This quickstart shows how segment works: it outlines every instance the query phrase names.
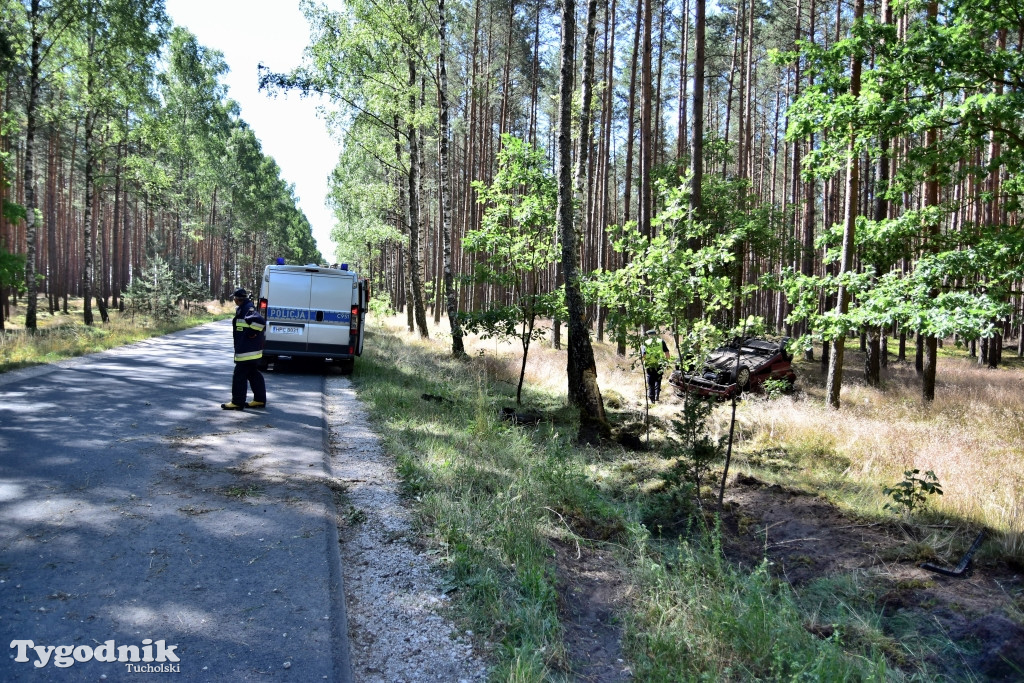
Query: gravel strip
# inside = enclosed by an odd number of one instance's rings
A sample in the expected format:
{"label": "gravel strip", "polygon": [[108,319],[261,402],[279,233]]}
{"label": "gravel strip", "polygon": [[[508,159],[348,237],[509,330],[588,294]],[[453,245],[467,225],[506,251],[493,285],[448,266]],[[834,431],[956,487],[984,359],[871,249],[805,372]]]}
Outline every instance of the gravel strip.
{"label": "gravel strip", "polygon": [[431,559],[415,548],[410,515],[399,494],[399,481],[394,464],[371,429],[368,414],[346,377],[331,376],[326,379],[325,406],[330,431],[329,468],[332,476],[347,487],[339,508],[339,533],[353,671],[356,683],[431,681],[467,682],[485,680],[488,666],[474,652],[470,632],[461,632],[444,614],[449,603]]}

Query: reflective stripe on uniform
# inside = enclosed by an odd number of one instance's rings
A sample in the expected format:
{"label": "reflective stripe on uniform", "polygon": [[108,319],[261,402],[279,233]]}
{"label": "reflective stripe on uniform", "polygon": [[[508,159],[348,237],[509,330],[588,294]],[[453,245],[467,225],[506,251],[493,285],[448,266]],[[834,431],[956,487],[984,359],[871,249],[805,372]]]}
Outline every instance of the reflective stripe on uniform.
{"label": "reflective stripe on uniform", "polygon": [[263,353],[261,349],[253,352],[241,353],[236,353],[234,358],[235,362],[256,360],[262,358]]}
{"label": "reflective stripe on uniform", "polygon": [[252,329],[257,331],[261,331],[264,329],[265,325],[261,323],[250,323],[249,326]]}

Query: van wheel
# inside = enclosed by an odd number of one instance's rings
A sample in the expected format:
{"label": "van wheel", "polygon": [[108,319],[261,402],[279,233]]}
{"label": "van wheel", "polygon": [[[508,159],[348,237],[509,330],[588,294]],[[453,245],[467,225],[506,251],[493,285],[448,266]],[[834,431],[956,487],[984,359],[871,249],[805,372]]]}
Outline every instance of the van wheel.
{"label": "van wheel", "polygon": [[336,366],[337,366],[343,375],[349,375],[353,373],[354,367],[354,359],[350,358],[335,361]]}

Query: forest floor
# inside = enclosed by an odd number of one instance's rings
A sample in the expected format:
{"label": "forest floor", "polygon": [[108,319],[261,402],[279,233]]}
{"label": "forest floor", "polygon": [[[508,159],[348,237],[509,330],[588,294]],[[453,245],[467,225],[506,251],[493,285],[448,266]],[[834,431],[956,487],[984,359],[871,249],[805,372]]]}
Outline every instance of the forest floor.
{"label": "forest floor", "polygon": [[[925,563],[954,570],[988,519],[979,521],[976,508],[961,516],[947,509],[913,519],[858,513],[856,505],[836,504],[834,492],[818,491],[797,476],[789,486],[786,472],[760,476],[768,470],[756,467],[764,411],[776,411],[779,423],[817,401],[825,379],[812,362],[799,368],[801,393],[772,407],[758,397],[742,409],[741,440],[726,491],[721,531],[723,552],[731,562],[750,571],[767,561],[771,574],[791,587],[802,605],[812,604],[818,592],[840,593],[862,613],[875,614],[873,627],[829,626],[825,615],[807,613],[804,627],[816,636],[879,649],[890,666],[911,676],[922,671],[943,672],[947,680],[1024,681],[1024,564],[1003,554],[1007,537],[990,527],[985,540],[961,577],[951,577],[921,567]],[[629,680],[620,645],[623,628],[612,616],[629,604],[632,578],[613,553],[602,552],[598,544],[554,544],[567,647],[581,680],[606,682]],[[949,357],[940,390],[947,394],[963,388],[960,398],[946,396],[932,415],[920,419],[958,422],[941,414],[959,401],[963,408],[980,393],[1012,391],[1024,383],[1016,357],[1001,372],[978,369],[986,390],[973,389],[975,361]],[[904,454],[894,458],[896,465],[929,467],[926,448],[956,450],[954,431],[976,429],[965,420],[954,428],[945,423],[945,441],[923,447],[929,436],[905,433]],[[635,410],[643,389],[624,365],[613,369],[606,359],[599,371],[618,400],[625,394],[626,410]],[[888,372],[893,403],[916,404],[912,364],[893,362]],[[671,397],[652,410],[652,421],[665,432],[680,409],[681,399]],[[971,453],[978,442],[967,440],[966,468],[977,467],[978,480],[990,483],[986,453]],[[850,403],[877,404],[880,398],[858,379],[850,378]],[[949,480],[945,502],[965,507],[956,497],[981,497],[977,491]],[[844,461],[847,469],[836,479],[856,479],[869,469],[826,450],[826,456]],[[1015,455],[1004,451],[1001,461],[1011,488],[1015,488]],[[873,405],[883,421],[898,422],[904,416]],[[847,410],[848,423],[863,419],[856,405]],[[973,438],[988,442],[998,451],[1004,444],[981,434]],[[848,354],[850,368],[860,368],[856,351]],[[850,488],[871,488],[872,482],[857,481]],[[905,429],[916,430],[919,418],[912,418]],[[1019,522],[1019,501],[1010,514]],[[888,449],[899,452],[899,437]],[[777,442],[785,458],[786,440]],[[575,530],[585,539],[588,530]]]}
{"label": "forest floor", "polygon": [[[936,670],[945,670],[953,680],[1020,680],[1024,675],[1024,623],[1019,619],[1024,606],[1024,572],[999,561],[974,561],[962,578],[949,577],[921,568],[921,530],[896,523],[879,523],[853,517],[815,495],[774,484],[770,485],[750,476],[740,476],[729,488],[724,544],[727,557],[751,567],[766,559],[772,563],[772,571],[798,591],[812,587],[823,578],[834,584],[839,577],[849,577],[861,599],[872,601],[898,643],[900,628],[914,629],[918,637],[932,637],[936,643],[948,638],[951,649],[939,648],[925,655]],[[911,651],[892,648],[885,653],[891,664],[904,665]],[[823,638],[836,636],[832,628],[815,627],[815,634]],[[857,633],[841,633],[843,639],[858,638]]]}
{"label": "forest floor", "polygon": [[[858,519],[813,494],[740,474],[728,485],[722,531],[724,555],[749,571],[766,560],[773,575],[789,584],[795,593],[820,591],[823,587],[846,586],[855,602],[874,607],[892,641],[879,644],[890,666],[910,672],[920,671],[922,655],[929,670],[945,672],[950,681],[1024,681],[1024,571],[999,561],[973,561],[960,579],[921,569],[921,531],[908,526]],[[630,577],[615,556],[588,546],[555,545],[567,643],[571,659],[578,663],[579,680],[608,682],[629,680],[628,669],[624,669],[621,646],[622,628],[612,616],[629,602]],[[819,615],[807,614],[805,627],[820,638],[837,638],[848,643],[871,637],[868,629],[858,633],[822,625]],[[911,635],[915,644],[900,645],[904,635]],[[931,643],[922,653],[921,642]]]}
{"label": "forest floor", "polygon": [[[821,590],[821,586],[846,585],[856,601],[873,605],[892,641],[878,644],[890,665],[910,673],[921,670],[922,661],[932,671],[944,671],[950,681],[1019,681],[1024,679],[1024,571],[1001,562],[973,561],[960,579],[922,569],[919,557],[920,534],[908,526],[872,522],[851,516],[815,495],[741,475],[728,486],[723,532],[723,551],[729,560],[749,570],[767,560],[774,576],[788,583],[795,592]],[[631,679],[621,651],[622,627],[614,615],[628,604],[631,579],[615,556],[590,546],[555,543],[566,646],[579,680],[607,683]],[[867,629],[860,633],[821,624],[817,615],[808,614],[805,627],[820,638],[836,638],[848,643],[871,637]],[[902,647],[901,639],[911,633],[915,644]],[[918,642],[932,643],[922,651]]]}
{"label": "forest floor", "polygon": [[[921,407],[913,363],[890,362],[887,385],[880,390],[865,386],[855,370],[863,367],[863,353],[848,354],[849,403],[860,402],[863,415],[846,408],[854,424],[869,414],[893,424],[881,428],[878,421],[855,427],[831,427],[836,434],[849,428],[861,431],[854,440],[867,441],[872,445],[856,447],[842,474],[856,480],[857,469],[867,473],[885,450],[898,469],[933,468],[944,476],[946,505],[913,518],[859,514],[849,506],[839,507],[815,490],[787,484],[776,476],[771,484],[751,475],[739,475],[728,489],[726,554],[749,566],[767,557],[775,574],[800,591],[813,590],[816,583],[849,579],[859,599],[867,601],[881,617],[882,628],[899,644],[905,638],[934,647],[886,648],[890,662],[908,670],[915,668],[912,658],[922,657],[953,680],[1024,680],[1024,566],[1020,554],[1021,500],[1016,405],[1024,380],[1019,358],[1007,348],[1000,370],[986,369],[963,352],[950,347],[941,361],[940,395],[932,407]],[[962,577],[951,577],[922,568],[922,563],[954,569],[983,530],[987,535]],[[806,400],[818,401],[825,377],[808,363],[800,369]],[[863,431],[895,429],[874,443]],[[1000,514],[990,512],[1001,505],[1011,510]],[[826,628],[817,634],[827,638],[834,634]],[[975,408],[992,418],[970,415]],[[886,408],[887,400],[904,408]],[[842,638],[856,638],[858,634],[840,634]]]}

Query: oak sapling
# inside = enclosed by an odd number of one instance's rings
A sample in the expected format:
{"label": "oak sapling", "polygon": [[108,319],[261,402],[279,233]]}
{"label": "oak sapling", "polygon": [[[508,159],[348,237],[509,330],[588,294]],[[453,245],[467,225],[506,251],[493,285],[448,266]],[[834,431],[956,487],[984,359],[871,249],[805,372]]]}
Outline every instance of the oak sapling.
{"label": "oak sapling", "polygon": [[943,491],[937,477],[933,471],[928,470],[922,478],[918,469],[904,471],[904,480],[891,487],[883,487],[883,493],[891,498],[893,502],[885,504],[885,509],[909,516],[926,507],[929,495],[942,495]]}
{"label": "oak sapling", "polygon": [[493,302],[482,310],[461,312],[459,321],[465,331],[503,340],[519,339],[523,351],[521,368],[516,397],[517,405],[521,404],[522,387],[531,343],[543,337],[546,329],[537,325],[538,319],[565,317],[562,291],[545,291],[539,273],[545,271],[557,261],[558,243],[555,233],[556,185],[544,152],[506,133],[502,138],[502,148],[498,155],[498,172],[490,186],[477,180],[473,184],[479,203],[485,207],[481,227],[468,231],[463,240],[463,249],[478,256],[471,283],[496,285],[509,291],[509,300]]}

